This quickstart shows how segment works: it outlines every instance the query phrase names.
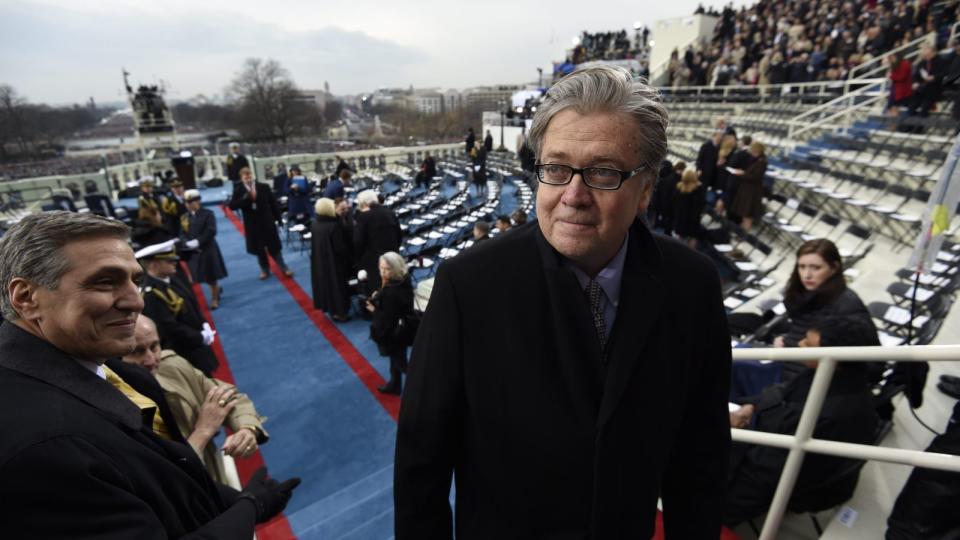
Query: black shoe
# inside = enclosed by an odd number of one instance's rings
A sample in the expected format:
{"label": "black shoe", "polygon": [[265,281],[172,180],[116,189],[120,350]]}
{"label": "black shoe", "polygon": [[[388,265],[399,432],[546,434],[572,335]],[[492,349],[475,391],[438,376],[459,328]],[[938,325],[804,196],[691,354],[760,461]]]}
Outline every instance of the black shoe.
{"label": "black shoe", "polygon": [[396,395],[401,395],[401,385],[397,384],[392,381],[388,381],[384,386],[378,386],[378,391],[385,394]]}
{"label": "black shoe", "polygon": [[960,399],[960,384],[953,384],[946,382],[940,382],[936,385],[938,389],[945,394],[955,399]]}
{"label": "black shoe", "polygon": [[960,377],[945,374],[940,376],[940,380],[946,383],[957,385],[960,385]]}

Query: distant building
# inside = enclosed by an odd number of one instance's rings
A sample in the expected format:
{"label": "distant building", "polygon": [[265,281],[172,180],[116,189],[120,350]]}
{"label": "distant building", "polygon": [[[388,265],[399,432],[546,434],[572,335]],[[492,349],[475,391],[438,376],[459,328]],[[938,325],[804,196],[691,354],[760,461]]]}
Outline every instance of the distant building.
{"label": "distant building", "polygon": [[427,114],[439,114],[444,112],[444,95],[436,89],[423,89],[414,91],[413,95],[409,97],[413,108],[419,112]]}
{"label": "distant building", "polygon": [[525,88],[521,85],[497,85],[493,86],[480,86],[467,89],[463,91],[463,99],[465,107],[477,109],[485,111],[494,111],[499,110],[501,106],[501,102],[506,106],[510,105],[512,95],[516,92]]}
{"label": "distant building", "polygon": [[370,95],[368,99],[371,106],[391,106],[408,107],[410,102],[406,98],[412,94],[412,89],[409,90],[400,88],[380,88]]}
{"label": "distant building", "polygon": [[325,109],[327,102],[333,99],[333,96],[324,90],[299,90],[296,97],[298,101],[302,101],[306,103],[311,103],[321,110]]}
{"label": "distant building", "polygon": [[463,96],[460,91],[453,89],[449,89],[443,92],[443,106],[444,112],[451,112],[459,110],[463,107]]}

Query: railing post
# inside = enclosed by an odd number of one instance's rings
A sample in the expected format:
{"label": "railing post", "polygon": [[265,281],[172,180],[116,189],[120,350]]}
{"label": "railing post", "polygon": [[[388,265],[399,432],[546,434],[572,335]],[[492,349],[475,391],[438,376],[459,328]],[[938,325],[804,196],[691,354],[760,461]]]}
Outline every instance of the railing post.
{"label": "railing post", "polygon": [[796,430],[794,444],[790,450],[773,499],[765,520],[759,540],[775,540],[784,514],[786,510],[804,459],[806,451],[803,446],[811,439],[836,367],[836,361],[830,358],[823,358],[819,362]]}

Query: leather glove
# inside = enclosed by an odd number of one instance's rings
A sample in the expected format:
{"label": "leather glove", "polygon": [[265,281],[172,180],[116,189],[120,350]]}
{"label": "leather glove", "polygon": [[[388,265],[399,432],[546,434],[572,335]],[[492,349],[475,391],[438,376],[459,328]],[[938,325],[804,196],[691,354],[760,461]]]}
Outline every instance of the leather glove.
{"label": "leather glove", "polygon": [[201,332],[205,346],[210,346],[214,342],[216,331],[212,329],[208,323],[204,322]]}
{"label": "leather glove", "polygon": [[262,523],[271,519],[283,510],[292,496],[292,492],[301,482],[300,478],[294,477],[281,482],[267,477],[267,467],[260,467],[252,476],[237,499],[246,498],[253,502],[257,510],[257,522]]}

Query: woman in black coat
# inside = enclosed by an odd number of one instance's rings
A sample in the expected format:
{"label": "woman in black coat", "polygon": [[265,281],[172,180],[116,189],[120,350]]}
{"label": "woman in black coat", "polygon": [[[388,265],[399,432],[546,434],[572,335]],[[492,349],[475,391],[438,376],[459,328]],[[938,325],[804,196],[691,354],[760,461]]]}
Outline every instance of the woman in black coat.
{"label": "woman in black coat", "polygon": [[[216,217],[212,211],[201,206],[201,197],[198,190],[188,190],[185,195],[185,199],[187,210],[180,218],[182,237],[186,241],[187,246],[198,250],[189,258],[188,263],[194,282],[209,284],[211,291],[210,309],[218,309],[221,292],[218,282],[228,275],[222,255],[216,239],[217,230],[216,223]],[[190,244],[195,241],[194,245]]]}
{"label": "woman in black coat", "polygon": [[342,322],[348,320],[348,313],[350,306],[350,297],[347,284],[351,263],[349,244],[346,234],[336,214],[334,200],[327,198],[320,198],[315,205],[316,216],[311,225],[311,278],[314,308],[331,313],[334,320]]}
{"label": "woman in black coat", "polygon": [[748,232],[752,229],[754,222],[762,216],[763,210],[763,181],[767,166],[764,144],[757,142],[752,142],[749,151],[754,160],[744,169],[733,169],[730,174],[739,176],[739,184],[732,204],[731,211],[734,215],[741,216],[743,229]]}
{"label": "woman in black coat", "polygon": [[847,287],[843,274],[842,259],[835,244],[828,239],[813,239],[802,244],[797,252],[797,262],[785,289],[784,302],[789,317],[786,332],[774,338],[774,347],[796,347],[809,329],[826,318],[841,318],[855,321],[873,329],[873,341],[861,345],[879,345],[876,329],[866,307],[856,293]]}
{"label": "woman in black coat", "polygon": [[676,183],[674,198],[671,202],[673,206],[673,213],[674,231],[676,235],[685,240],[690,247],[695,249],[701,226],[701,220],[705,206],[706,192],[705,186],[699,182],[697,171],[693,169],[683,171],[682,179]]}
{"label": "woman in black coat", "polygon": [[[843,273],[842,259],[835,244],[828,239],[813,239],[802,244],[797,252],[797,262],[788,282],[784,295],[784,302],[788,318],[783,328],[784,332],[774,338],[773,343],[774,347],[797,347],[809,329],[821,325],[825,319],[840,320],[865,330],[858,346],[876,346],[880,344],[876,329],[868,310],[856,293],[848,288]],[[793,362],[776,362],[765,364],[750,362],[735,362],[732,368],[730,400],[735,402],[745,396],[758,395],[766,386],[783,381],[789,381],[803,371],[803,367]]]}
{"label": "woman in black coat", "polygon": [[384,393],[400,395],[402,390],[402,375],[407,367],[406,344],[397,339],[397,329],[400,319],[412,313],[413,309],[414,294],[406,263],[401,255],[395,252],[387,252],[379,259],[379,271],[382,282],[382,287],[371,296],[366,307],[373,315],[370,331],[371,339],[377,343],[380,354],[390,358],[390,380],[378,390]]}
{"label": "woman in black coat", "polygon": [[654,229],[662,232],[667,235],[673,234],[674,226],[674,201],[677,183],[682,169],[678,173],[676,167],[686,167],[685,163],[681,161],[675,166],[665,159],[661,164],[658,177],[650,205],[650,219]]}

